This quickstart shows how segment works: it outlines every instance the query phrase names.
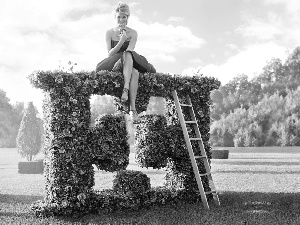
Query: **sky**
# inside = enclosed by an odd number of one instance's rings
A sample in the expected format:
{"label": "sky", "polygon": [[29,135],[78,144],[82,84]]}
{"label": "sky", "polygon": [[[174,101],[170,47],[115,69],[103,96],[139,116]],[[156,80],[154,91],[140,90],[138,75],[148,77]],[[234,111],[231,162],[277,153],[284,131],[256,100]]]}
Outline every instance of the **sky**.
{"label": "sky", "polygon": [[[218,78],[223,85],[239,74],[246,74],[250,79],[260,73],[267,62],[274,58],[279,58],[284,62],[289,54],[296,47],[300,45],[300,0],[157,0],[122,0],[130,6],[131,15],[129,19],[128,26],[138,31],[138,38],[135,51],[147,58],[149,62],[155,66],[157,72],[173,74],[192,75],[198,71],[205,76],[213,76]],[[93,71],[98,63],[107,56],[105,40],[105,32],[116,25],[112,10],[119,0],[1,0],[0,21],[0,89],[4,90],[11,103],[32,101],[41,113],[43,95],[42,91],[34,88],[30,84],[27,76],[36,70],[54,70],[60,67],[69,68],[68,62],[78,63],[73,70]]]}

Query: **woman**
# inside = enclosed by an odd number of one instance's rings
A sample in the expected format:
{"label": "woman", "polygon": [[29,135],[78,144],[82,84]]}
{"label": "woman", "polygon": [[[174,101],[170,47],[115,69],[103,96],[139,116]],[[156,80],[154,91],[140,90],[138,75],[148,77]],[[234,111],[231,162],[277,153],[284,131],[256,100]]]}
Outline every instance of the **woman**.
{"label": "woman", "polygon": [[117,23],[116,27],[109,29],[106,33],[106,42],[108,53],[108,57],[99,63],[96,68],[96,72],[100,71],[100,70],[117,71],[123,72],[124,78],[124,87],[121,98],[122,103],[129,100],[130,104],[130,110],[134,122],[137,122],[139,119],[135,106],[135,102],[137,93],[138,85],[139,73],[143,73],[148,72],[154,73],[156,72],[154,68],[146,59],[146,58],[136,53],[134,50],[137,40],[138,33],[133,29],[128,27],[127,25],[130,14],[129,8],[127,4],[119,2],[114,11],[114,15]]}

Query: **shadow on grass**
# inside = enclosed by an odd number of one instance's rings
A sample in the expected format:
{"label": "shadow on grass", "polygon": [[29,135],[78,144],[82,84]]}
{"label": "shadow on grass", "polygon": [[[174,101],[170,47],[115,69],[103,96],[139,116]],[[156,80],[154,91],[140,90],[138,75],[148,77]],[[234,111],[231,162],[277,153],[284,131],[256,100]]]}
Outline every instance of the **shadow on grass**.
{"label": "shadow on grass", "polygon": [[298,171],[281,171],[283,172],[275,171],[269,171],[263,170],[259,171],[243,170],[230,170],[226,171],[220,170],[221,171],[216,170],[212,172],[215,174],[220,173],[220,174],[231,173],[236,173],[240,174],[244,173],[251,174],[299,174],[300,176],[300,170]]}
{"label": "shadow on grass", "polygon": [[0,203],[23,203],[27,204],[28,203],[30,204],[38,200],[42,200],[43,198],[43,196],[39,196],[23,195],[14,195],[4,194],[0,194]]}
{"label": "shadow on grass", "polygon": [[253,166],[258,165],[275,166],[291,166],[296,165],[300,166],[300,162],[258,162],[240,161],[213,161],[212,164],[219,164],[236,165],[249,165]]}
{"label": "shadow on grass", "polygon": [[[37,200],[42,196],[0,195],[0,204],[4,202],[10,209],[0,211],[0,215],[6,217],[7,222],[13,221],[22,224],[22,219],[28,218],[27,222],[31,224],[51,224],[55,220],[56,224],[148,224],[220,224],[225,225],[244,224],[262,224],[266,225],[271,224],[300,224],[300,193],[272,193],[250,192],[221,192],[219,195],[221,206],[216,206],[213,201],[209,201],[210,210],[205,210],[201,202],[190,204],[183,204],[155,206],[134,211],[121,211],[108,214],[94,215],[86,215],[79,218],[69,217],[46,218],[43,222],[34,217],[29,208],[30,203]],[[20,200],[25,207],[21,210],[15,208]],[[15,203],[8,203],[11,201]]]}
{"label": "shadow on grass", "polygon": [[192,204],[186,204],[168,205],[156,207],[155,206],[148,209],[143,209],[133,212],[120,212],[104,215],[88,215],[80,220],[83,221],[98,224],[108,223],[117,224],[191,224],[220,224],[224,225],[243,224],[263,224],[267,225],[282,224],[300,224],[300,193],[271,193],[249,192],[223,192],[219,194],[221,206],[216,206],[213,201],[209,201],[210,210],[205,210],[201,202]]}
{"label": "shadow on grass", "polygon": [[35,222],[36,220],[39,221],[34,215],[33,211],[31,211],[30,207],[33,202],[43,199],[43,196],[18,195],[0,194],[0,224],[40,224],[39,222]]}
{"label": "shadow on grass", "polygon": [[[227,192],[221,192],[219,195],[221,203],[221,206],[233,206],[244,207],[247,209],[251,206],[262,205],[260,206],[270,207],[270,204],[271,205],[276,208],[279,206],[285,207],[290,206],[295,204],[300,205],[300,192],[298,193],[282,193],[254,192],[231,192],[225,191]],[[259,201],[262,204],[258,204]]]}

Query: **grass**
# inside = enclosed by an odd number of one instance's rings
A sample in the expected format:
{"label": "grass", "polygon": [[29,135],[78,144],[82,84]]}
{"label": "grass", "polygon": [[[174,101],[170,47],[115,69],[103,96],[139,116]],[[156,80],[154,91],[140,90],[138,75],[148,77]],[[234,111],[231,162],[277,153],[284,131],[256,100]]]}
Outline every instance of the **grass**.
{"label": "grass", "polygon": [[[212,171],[215,185],[219,193],[221,207],[217,207],[211,202],[211,210],[206,212],[201,204],[185,204],[174,206],[155,207],[134,212],[121,212],[105,215],[88,215],[81,218],[36,218],[30,209],[30,203],[43,198],[44,192],[44,180],[43,175],[37,174],[29,175],[17,173],[17,162],[24,160],[17,154],[16,149],[0,149],[0,224],[220,224],[224,225],[229,224],[300,224],[300,147],[286,148],[269,147],[267,148],[227,148],[230,150],[229,159],[212,159]],[[141,170],[150,177],[152,186],[161,186],[163,181],[164,171],[140,168],[134,163],[134,155],[131,155],[128,169]],[[114,173],[95,171],[95,189],[111,188]],[[42,154],[37,157],[42,159]]]}

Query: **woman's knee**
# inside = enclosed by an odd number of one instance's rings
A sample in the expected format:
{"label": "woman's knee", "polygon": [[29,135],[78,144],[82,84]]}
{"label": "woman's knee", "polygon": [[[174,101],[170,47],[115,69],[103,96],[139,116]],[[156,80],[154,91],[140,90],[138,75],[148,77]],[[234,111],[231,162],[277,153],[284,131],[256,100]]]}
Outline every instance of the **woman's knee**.
{"label": "woman's knee", "polygon": [[129,62],[132,62],[133,58],[132,60],[132,56],[131,52],[126,52],[128,51],[124,52],[124,61],[127,62],[125,61]]}

